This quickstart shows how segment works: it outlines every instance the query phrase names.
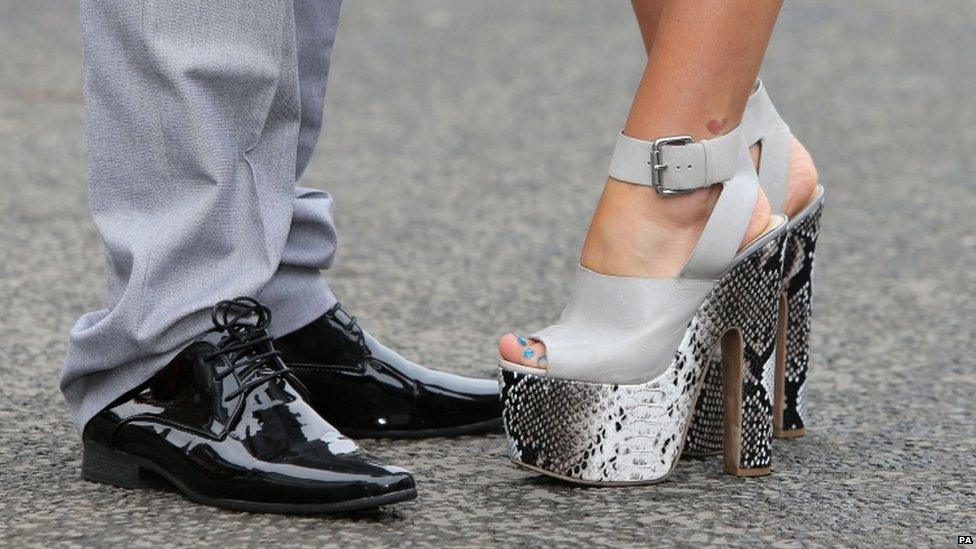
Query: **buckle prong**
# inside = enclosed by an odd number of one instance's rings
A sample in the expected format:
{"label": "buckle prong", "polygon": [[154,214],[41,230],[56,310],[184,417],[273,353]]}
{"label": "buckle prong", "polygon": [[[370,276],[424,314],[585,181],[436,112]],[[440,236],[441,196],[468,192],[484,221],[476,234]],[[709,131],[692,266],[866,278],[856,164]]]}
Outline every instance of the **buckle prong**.
{"label": "buckle prong", "polygon": [[667,188],[662,180],[662,176],[669,166],[663,163],[662,150],[662,146],[681,145],[685,145],[694,143],[693,138],[687,135],[682,135],[678,136],[671,136],[659,138],[653,141],[651,149],[651,158],[648,163],[651,167],[651,186],[662,196],[685,194],[695,191],[695,189],[673,189]]}

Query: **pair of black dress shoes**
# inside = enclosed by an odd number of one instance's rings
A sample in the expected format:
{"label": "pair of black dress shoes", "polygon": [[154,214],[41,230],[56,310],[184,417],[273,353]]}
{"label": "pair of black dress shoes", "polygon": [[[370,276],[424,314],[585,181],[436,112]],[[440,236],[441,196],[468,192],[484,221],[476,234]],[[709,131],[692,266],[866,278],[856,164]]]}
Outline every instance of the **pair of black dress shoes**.
{"label": "pair of black dress shoes", "polygon": [[82,475],[87,479],[129,488],[152,487],[168,482],[193,501],[238,510],[291,513],[323,513],[367,509],[416,497],[415,481],[407,470],[386,464],[362,451],[348,436],[401,438],[473,434],[501,428],[498,386],[494,380],[469,378],[423,368],[406,360],[375,341],[338,305],[305,327],[275,340],[267,333],[271,311],[251,298],[239,298],[217,304],[212,313],[214,328],[192,343],[149,381],[125,395],[90,420],[84,429]]}

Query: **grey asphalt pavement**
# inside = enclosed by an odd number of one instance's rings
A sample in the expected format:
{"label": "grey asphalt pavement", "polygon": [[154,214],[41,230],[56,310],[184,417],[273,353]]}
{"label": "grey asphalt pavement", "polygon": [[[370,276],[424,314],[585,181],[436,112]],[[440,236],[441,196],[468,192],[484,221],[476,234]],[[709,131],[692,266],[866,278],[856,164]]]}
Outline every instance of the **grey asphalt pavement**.
{"label": "grey asphalt pavement", "polygon": [[[976,3],[969,0],[789,2],[784,10],[763,73],[783,115],[815,156],[828,195],[818,263],[808,433],[803,439],[776,442],[772,476],[746,480],[724,475],[719,458],[683,461],[663,485],[626,489],[585,489],[561,485],[509,466],[502,435],[406,442],[363,441],[370,450],[415,472],[420,499],[370,513],[333,517],[252,515],[195,506],[173,492],[127,491],[80,480],[80,446],[56,386],[69,328],[83,312],[102,307],[105,292],[100,241],[87,212],[84,123],[80,82],[80,37],[75,2],[64,0],[0,0],[0,546],[315,545],[685,545],[955,545],[957,535],[976,534],[976,352],[976,98]],[[568,0],[370,0],[345,5],[328,96],[328,130],[303,183],[331,190],[336,199],[341,255],[329,276],[338,294],[370,331],[408,356],[448,370],[493,376],[494,339],[506,329],[539,327],[555,319],[566,296],[580,245],[643,62],[643,51],[627,2]]]}

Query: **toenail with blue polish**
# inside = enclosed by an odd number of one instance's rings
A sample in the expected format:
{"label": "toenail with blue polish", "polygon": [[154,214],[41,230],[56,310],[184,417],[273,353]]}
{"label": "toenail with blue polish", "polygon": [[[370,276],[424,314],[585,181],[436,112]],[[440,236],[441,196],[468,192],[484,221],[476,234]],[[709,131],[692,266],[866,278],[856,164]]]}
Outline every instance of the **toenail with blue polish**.
{"label": "toenail with blue polish", "polygon": [[533,357],[535,353],[533,349],[529,348],[526,348],[522,353],[522,357],[527,359]]}
{"label": "toenail with blue polish", "polygon": [[521,346],[525,346],[528,344],[528,340],[516,333],[517,334],[513,334],[516,336],[517,340]]}

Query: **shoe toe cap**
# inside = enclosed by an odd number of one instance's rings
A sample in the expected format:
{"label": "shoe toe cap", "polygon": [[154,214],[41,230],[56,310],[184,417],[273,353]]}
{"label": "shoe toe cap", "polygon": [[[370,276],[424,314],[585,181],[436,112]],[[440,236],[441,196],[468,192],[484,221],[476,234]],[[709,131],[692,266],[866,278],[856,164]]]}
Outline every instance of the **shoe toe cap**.
{"label": "shoe toe cap", "polygon": [[415,491],[415,482],[412,475],[402,467],[381,464],[375,459],[364,455],[354,457],[350,456],[336,461],[327,467],[298,471],[292,476],[280,476],[275,482],[280,490],[278,496],[286,500],[310,503],[329,503],[348,502],[379,497],[401,492],[405,493]]}

